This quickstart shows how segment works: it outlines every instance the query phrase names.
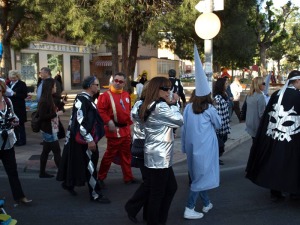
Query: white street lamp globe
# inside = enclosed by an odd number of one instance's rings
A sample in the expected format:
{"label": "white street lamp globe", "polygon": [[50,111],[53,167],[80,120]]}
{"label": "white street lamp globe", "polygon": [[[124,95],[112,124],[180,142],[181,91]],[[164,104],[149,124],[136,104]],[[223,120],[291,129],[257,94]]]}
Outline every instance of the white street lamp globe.
{"label": "white street lamp globe", "polygon": [[195,23],[195,30],[197,35],[201,38],[207,40],[209,40],[213,38],[219,33],[221,26],[220,20],[216,14],[212,13],[204,13],[198,17]]}

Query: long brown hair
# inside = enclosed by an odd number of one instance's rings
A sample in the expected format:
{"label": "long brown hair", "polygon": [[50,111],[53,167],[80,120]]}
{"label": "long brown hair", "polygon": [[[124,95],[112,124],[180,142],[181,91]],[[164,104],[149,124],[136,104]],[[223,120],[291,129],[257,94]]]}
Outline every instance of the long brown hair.
{"label": "long brown hair", "polygon": [[45,102],[50,103],[52,112],[56,112],[56,108],[54,102],[52,94],[52,90],[55,84],[55,80],[52,78],[48,78],[43,81],[42,91],[40,99],[40,102]]}
{"label": "long brown hair", "polygon": [[192,97],[190,102],[192,103],[192,108],[194,113],[197,114],[203,113],[207,108],[208,110],[209,104],[213,104],[213,100],[212,99],[211,94],[209,94],[205,96],[197,96],[194,94],[195,90],[194,90],[192,94],[193,97]]}
{"label": "long brown hair", "polygon": [[153,77],[149,82],[145,91],[145,97],[144,102],[140,108],[139,113],[139,115],[142,121],[144,121],[144,119],[148,106],[153,102],[158,101],[160,97],[159,95],[160,87],[171,87],[171,83],[169,79],[164,77]]}

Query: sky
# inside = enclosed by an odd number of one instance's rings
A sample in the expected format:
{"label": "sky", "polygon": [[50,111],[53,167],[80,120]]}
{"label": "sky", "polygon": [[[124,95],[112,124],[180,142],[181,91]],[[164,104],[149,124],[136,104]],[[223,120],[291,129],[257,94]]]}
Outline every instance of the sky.
{"label": "sky", "polygon": [[[278,8],[282,6],[288,2],[288,0],[273,0],[274,5],[277,9]],[[291,0],[292,4],[297,5],[295,6],[300,6],[300,1],[298,0]]]}

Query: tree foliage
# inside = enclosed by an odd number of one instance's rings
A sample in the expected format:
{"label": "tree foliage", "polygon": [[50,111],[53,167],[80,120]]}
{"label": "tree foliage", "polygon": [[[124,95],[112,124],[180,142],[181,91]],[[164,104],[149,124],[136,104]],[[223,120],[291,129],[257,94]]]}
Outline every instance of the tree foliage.
{"label": "tree foliage", "polygon": [[266,53],[267,49],[276,44],[282,41],[287,37],[286,26],[286,22],[290,15],[296,8],[292,6],[291,2],[289,1],[279,10],[274,9],[272,0],[267,0],[266,5],[264,9],[262,8],[264,1],[258,1],[256,7],[252,9],[250,13],[251,17],[249,20],[249,24],[255,32],[258,47],[259,51],[261,69],[263,74],[266,74]]}
{"label": "tree foliage", "polygon": [[253,63],[253,57],[254,57],[256,48],[255,37],[252,30],[248,27],[247,21],[249,17],[248,10],[254,6],[256,2],[255,0],[249,1],[233,0],[229,0],[225,2],[224,10],[216,12],[220,18],[222,26],[220,32],[214,40],[214,60],[219,69],[222,67],[226,67],[234,69],[240,68],[247,67]]}

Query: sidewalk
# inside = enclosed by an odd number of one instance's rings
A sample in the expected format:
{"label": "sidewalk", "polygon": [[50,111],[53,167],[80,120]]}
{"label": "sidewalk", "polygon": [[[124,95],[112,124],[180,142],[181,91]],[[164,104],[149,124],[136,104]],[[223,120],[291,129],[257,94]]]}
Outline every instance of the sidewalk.
{"label": "sidewalk", "polygon": [[[19,170],[21,170],[25,172],[29,171],[38,173],[39,171],[40,161],[39,161],[43,146],[39,144],[43,141],[40,133],[33,133],[30,126],[30,121],[25,124],[27,135],[27,143],[25,146],[15,147],[16,159]],[[225,154],[233,149],[237,146],[247,140],[251,138],[250,137],[245,130],[245,123],[239,123],[237,116],[233,113],[231,120],[231,134],[229,134],[227,142],[225,144]],[[173,160],[174,164],[184,161],[186,159],[186,155],[181,152],[181,148],[180,129],[177,129],[176,136],[177,136],[174,141],[174,153]],[[62,122],[66,129],[69,122],[70,112],[76,93],[68,93],[69,99],[68,104],[66,104],[66,113],[60,117]],[[106,149],[106,139],[105,137],[98,143],[99,153],[99,157],[98,168],[101,161],[103,155]],[[53,156],[50,152],[47,165],[47,171],[54,173],[58,170],[57,169],[54,163]],[[112,165],[109,173],[117,173],[121,172],[120,166],[113,164]],[[246,93],[245,89],[241,95],[240,106],[243,104]],[[185,87],[187,99],[189,98],[190,92],[191,87]],[[61,151],[63,150],[64,140],[60,140]],[[28,114],[28,119],[30,120],[30,111]],[[3,168],[2,162],[0,168]],[[106,90],[102,90],[101,93],[102,93]]]}
{"label": "sidewalk", "polygon": [[[16,158],[18,167],[21,171],[28,172],[30,171],[38,173],[39,169],[40,162],[39,160],[42,149],[41,141],[42,141],[40,133],[32,133],[30,126],[30,122],[25,123],[27,135],[27,145],[19,147],[15,147]],[[245,130],[245,123],[238,123],[238,120],[235,114],[232,116],[231,129],[231,133],[226,143],[225,150],[225,154],[241,143],[249,139],[250,137]],[[174,164],[184,161],[187,157],[181,151],[180,129],[177,129],[177,136],[174,142],[174,159],[173,157]],[[55,164],[54,165],[53,155],[50,153],[47,165],[47,171],[54,173],[57,171]],[[99,164],[101,160],[106,148],[106,138],[104,137],[98,144],[100,155]],[[69,121],[70,110],[68,109],[66,113],[61,118],[65,128]],[[120,167],[116,165],[112,164],[110,171],[110,173],[117,173],[121,172]],[[61,149],[63,150],[64,140],[60,140]],[[0,168],[4,167],[0,163]]]}

